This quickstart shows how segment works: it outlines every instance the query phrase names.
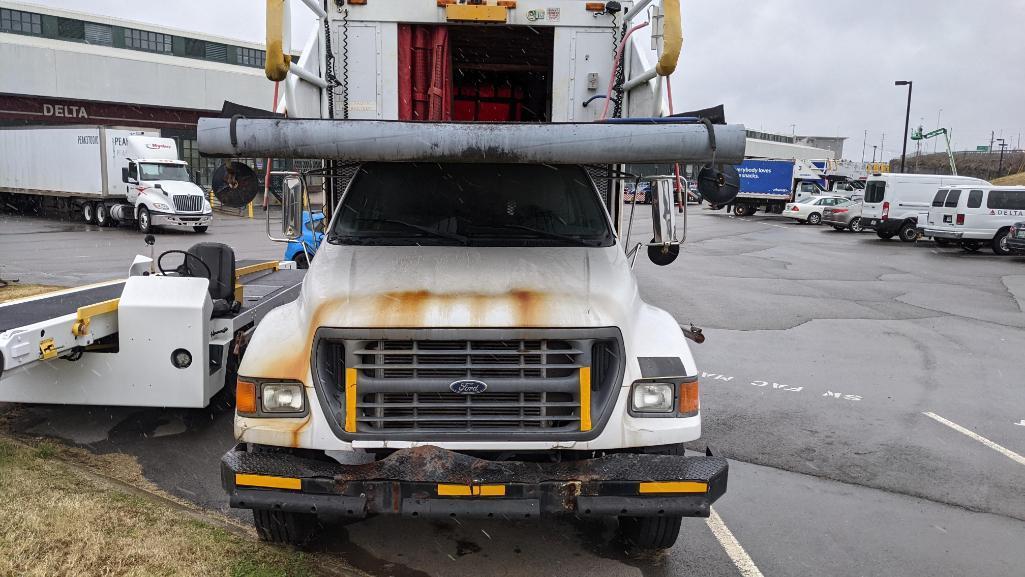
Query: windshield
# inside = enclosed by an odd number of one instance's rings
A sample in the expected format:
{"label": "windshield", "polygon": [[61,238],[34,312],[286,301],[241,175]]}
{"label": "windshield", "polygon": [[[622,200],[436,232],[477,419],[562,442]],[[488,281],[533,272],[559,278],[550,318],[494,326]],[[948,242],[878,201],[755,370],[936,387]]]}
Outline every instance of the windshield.
{"label": "windshield", "polygon": [[175,181],[190,181],[189,173],[186,165],[163,163],[140,163],[141,179],[148,181],[164,180]]}
{"label": "windshield", "polygon": [[582,168],[575,166],[482,164],[394,164],[372,163],[361,166],[342,202],[329,241],[338,244],[508,246],[612,246],[614,238],[603,207],[590,179]]}

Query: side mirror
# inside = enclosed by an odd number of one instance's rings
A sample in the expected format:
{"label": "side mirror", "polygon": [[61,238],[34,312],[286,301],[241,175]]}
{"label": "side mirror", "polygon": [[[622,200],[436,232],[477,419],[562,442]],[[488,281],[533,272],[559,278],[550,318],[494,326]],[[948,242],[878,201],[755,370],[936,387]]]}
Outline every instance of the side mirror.
{"label": "side mirror", "polygon": [[672,179],[663,178],[654,181],[650,189],[653,227],[653,238],[648,248],[649,259],[656,265],[665,266],[672,263],[679,257],[680,247],[676,234],[676,213],[674,209],[674,192]]}
{"label": "side mirror", "polygon": [[283,180],[282,207],[282,235],[289,240],[298,240],[302,235],[304,201],[304,185],[302,180],[299,176],[290,174],[285,176]]}

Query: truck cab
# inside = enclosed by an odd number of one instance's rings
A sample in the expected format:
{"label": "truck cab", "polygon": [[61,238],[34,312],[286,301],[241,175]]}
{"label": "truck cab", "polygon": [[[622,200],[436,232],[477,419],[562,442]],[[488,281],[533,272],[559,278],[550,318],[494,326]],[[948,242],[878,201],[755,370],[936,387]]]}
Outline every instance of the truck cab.
{"label": "truck cab", "polygon": [[128,205],[114,205],[110,210],[114,220],[136,220],[140,232],[149,233],[156,227],[191,227],[197,232],[205,232],[212,220],[212,208],[202,189],[194,183],[187,163],[177,158],[177,148],[171,139],[140,136],[129,136],[126,143],[127,149],[123,159],[122,176]]}

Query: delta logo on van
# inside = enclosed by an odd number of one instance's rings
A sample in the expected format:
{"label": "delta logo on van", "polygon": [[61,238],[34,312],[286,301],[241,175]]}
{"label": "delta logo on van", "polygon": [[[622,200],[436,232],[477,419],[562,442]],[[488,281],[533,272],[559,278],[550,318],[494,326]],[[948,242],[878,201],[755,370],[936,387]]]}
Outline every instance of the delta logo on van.
{"label": "delta logo on van", "polygon": [[989,213],[990,215],[1009,216],[1025,216],[1025,210],[1019,210],[997,209],[991,209]]}

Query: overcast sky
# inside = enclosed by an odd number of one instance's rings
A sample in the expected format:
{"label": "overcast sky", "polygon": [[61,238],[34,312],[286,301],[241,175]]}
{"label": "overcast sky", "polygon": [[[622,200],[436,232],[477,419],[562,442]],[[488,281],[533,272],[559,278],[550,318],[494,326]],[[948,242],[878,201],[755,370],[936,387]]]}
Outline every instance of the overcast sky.
{"label": "overcast sky", "polygon": [[[956,148],[965,149],[989,143],[992,130],[1016,147],[1025,129],[1025,1],[1019,0],[688,0],[684,4],[685,45],[674,93],[678,109],[696,109],[724,102],[728,120],[769,132],[848,136],[844,156],[860,161],[866,129],[868,159],[885,134],[885,151],[888,158],[900,155],[907,87],[894,87],[895,79],[914,80],[911,125],[934,129],[941,108],[940,125],[952,129]],[[173,2],[125,2],[121,0],[33,0],[38,4],[112,16],[263,43],[264,1],[255,0],[177,0]],[[293,0],[294,49],[298,50],[315,23],[312,14],[297,0]]]}

